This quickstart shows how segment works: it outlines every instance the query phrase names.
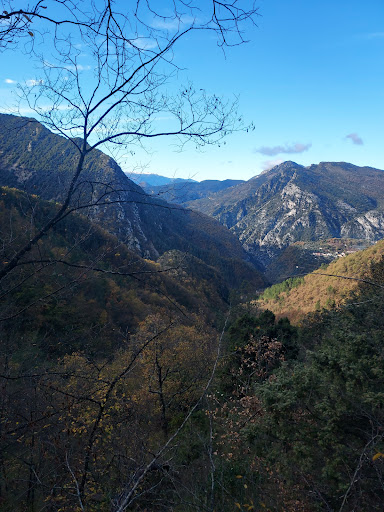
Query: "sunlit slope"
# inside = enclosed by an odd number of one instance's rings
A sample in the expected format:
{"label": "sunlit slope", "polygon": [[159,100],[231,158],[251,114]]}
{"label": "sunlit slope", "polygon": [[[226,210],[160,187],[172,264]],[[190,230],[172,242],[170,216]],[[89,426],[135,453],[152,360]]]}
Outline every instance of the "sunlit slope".
{"label": "sunlit slope", "polygon": [[[334,238],[365,239],[372,243],[384,238],[384,170],[367,167],[361,167],[345,162],[324,162],[306,167],[288,160],[246,182],[217,193],[207,198],[188,202],[189,207],[214,217],[230,229],[238,238],[246,251],[264,265],[270,279],[278,281],[281,275],[274,266],[274,261],[282,255],[286,248],[297,242],[312,242]],[[311,266],[311,272],[317,266]],[[296,261],[295,265],[301,265]]]}
{"label": "sunlit slope", "polygon": [[271,310],[280,317],[286,316],[293,322],[298,322],[305,314],[324,308],[328,309],[341,304],[347,300],[353,292],[357,292],[362,279],[368,280],[372,279],[372,265],[381,261],[384,255],[384,239],[369,248],[335,260],[325,268],[321,268],[302,278],[291,279],[266,289],[262,296],[255,302],[262,308]]}

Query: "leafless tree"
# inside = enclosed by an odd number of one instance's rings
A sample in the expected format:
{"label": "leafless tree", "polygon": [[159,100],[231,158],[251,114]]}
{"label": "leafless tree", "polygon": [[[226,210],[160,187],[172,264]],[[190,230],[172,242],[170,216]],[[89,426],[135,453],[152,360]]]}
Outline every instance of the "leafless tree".
{"label": "leafless tree", "polygon": [[30,52],[33,50],[34,42],[38,39],[40,43],[48,31],[56,31],[59,27],[66,26],[74,28],[81,27],[97,31],[97,20],[93,17],[91,12],[87,7],[87,2],[80,0],[37,0],[32,2],[7,0],[1,0],[0,25],[0,51],[10,50],[8,49]]}
{"label": "leafless tree", "polygon": [[[219,144],[228,133],[243,127],[242,117],[238,115],[236,99],[227,101],[190,84],[175,88],[182,66],[175,58],[175,49],[182,44],[193,44],[193,38],[204,32],[214,33],[218,45],[224,48],[245,42],[244,30],[255,21],[257,10],[248,0],[189,0],[167,0],[163,1],[139,0],[126,4],[104,0],[92,2],[61,0],[40,0],[28,6],[15,5],[11,2],[3,2],[0,18],[0,49],[25,51],[40,64],[34,83],[19,87],[20,97],[36,114],[38,120],[53,131],[69,140],[76,154],[75,164],[60,203],[48,210],[47,218],[33,229],[26,242],[15,244],[11,257],[3,261],[0,270],[0,281],[13,276],[16,270],[31,265],[31,274],[36,273],[36,263],[45,268],[51,264],[39,251],[39,242],[71,213],[105,207],[123,200],[121,184],[87,173],[87,162],[95,150],[103,147],[113,154],[121,150],[133,154],[136,148],[156,138],[172,138],[180,147],[189,142],[199,147],[209,144]],[[68,389],[67,382],[73,375],[69,369],[63,376],[52,376],[44,370],[40,375],[17,374],[5,364],[2,380],[6,386],[11,382],[33,383],[36,390],[36,403],[28,419],[24,411],[30,412],[29,391],[16,389],[21,401],[20,410],[25,430],[48,418],[38,416],[39,411],[49,410],[51,415],[59,418],[69,408],[78,407],[80,419],[83,403],[89,403],[98,410],[90,429],[81,469],[74,470],[70,450],[61,457],[57,472],[63,469],[70,477],[78,507],[84,510],[91,462],[100,433],[100,428],[118,385],[128,375],[141,354],[139,348],[120,372],[113,369],[107,382],[95,380],[104,394],[96,389],[97,400],[90,394],[82,400]],[[141,471],[134,472],[131,479],[124,475],[120,493],[116,493],[111,506],[114,511],[124,511],[137,499],[141,487],[154,466],[167,455],[175,440],[198,407],[211,384],[218,359],[199,397],[190,407],[181,423],[154,452],[142,460]],[[31,493],[38,478],[35,461],[26,460]],[[52,432],[59,437],[63,435],[58,421]],[[24,273],[20,280],[10,281],[12,286],[23,285]],[[60,402],[52,396],[62,396],[62,404],[55,409],[51,406]],[[32,210],[31,219],[36,218],[37,203]],[[53,437],[45,430],[49,443],[54,444]],[[106,271],[94,263],[91,270]],[[86,376],[73,385],[76,390]],[[6,402],[10,395],[6,389],[3,394]],[[89,267],[78,269],[79,273],[89,271]],[[90,60],[82,61],[84,51]],[[64,258],[60,265],[70,265]],[[4,418],[9,411],[4,404]],[[142,347],[155,341],[150,338]],[[33,508],[34,499],[31,495],[30,501]],[[77,450],[75,441],[71,449]]]}
{"label": "leafless tree", "polygon": [[[121,149],[133,155],[136,148],[155,138],[172,137],[181,147],[189,141],[200,147],[209,144],[218,144],[231,131],[242,128],[242,118],[237,114],[237,99],[226,101],[188,84],[175,91],[173,83],[178,78],[179,66],[174,57],[174,49],[189,36],[199,37],[202,32],[208,31],[215,34],[217,42],[222,48],[244,42],[243,28],[254,21],[258,11],[247,1],[168,1],[162,3],[140,0],[127,7],[107,1],[91,3],[50,0],[46,2],[38,2],[27,9],[3,9],[3,42],[15,45],[18,37],[40,38],[40,45],[29,45],[28,50],[39,62],[38,76],[27,86],[20,85],[20,96],[36,114],[39,121],[55,132],[69,139],[77,151],[77,161],[63,197],[61,207],[0,270],[0,280],[16,267],[45,234],[72,211],[96,206],[100,208],[121,200],[117,184],[106,183],[99,177],[83,180],[84,168],[91,152],[96,148],[103,147],[113,154]],[[86,65],[81,63],[84,49],[89,57]]]}

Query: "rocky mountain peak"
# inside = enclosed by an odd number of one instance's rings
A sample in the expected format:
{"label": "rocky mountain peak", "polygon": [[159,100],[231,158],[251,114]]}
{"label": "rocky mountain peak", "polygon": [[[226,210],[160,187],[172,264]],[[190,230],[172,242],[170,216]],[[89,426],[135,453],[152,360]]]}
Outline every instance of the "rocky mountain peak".
{"label": "rocky mountain peak", "polygon": [[240,185],[215,195],[214,201],[202,201],[190,202],[189,206],[214,216],[236,234],[246,250],[264,264],[266,268],[290,245],[301,241],[305,242],[336,238],[364,239],[372,243],[384,237],[384,171],[368,167],[360,167],[344,162],[323,162],[306,167],[291,161],[286,161]]}
{"label": "rocky mountain peak", "polygon": [[294,170],[301,170],[305,167],[293,161],[286,161],[282,163],[277,165],[271,169],[271,171],[275,171],[282,172]]}

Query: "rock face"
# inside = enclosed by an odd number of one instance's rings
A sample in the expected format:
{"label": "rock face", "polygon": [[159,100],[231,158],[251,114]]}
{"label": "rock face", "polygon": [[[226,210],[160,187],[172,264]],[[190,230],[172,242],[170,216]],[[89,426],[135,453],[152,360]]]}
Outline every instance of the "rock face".
{"label": "rock face", "polygon": [[[250,263],[250,258],[236,237],[225,227],[211,217],[170,204],[160,198],[149,196],[144,190],[129,179],[113,159],[98,150],[92,150],[86,158],[84,168],[76,185],[71,201],[72,206],[111,233],[115,235],[131,249],[143,257],[156,260],[164,252],[175,249],[193,255],[211,265],[218,263],[224,258],[233,259],[246,266],[250,273],[257,273],[260,286],[265,281]],[[63,202],[76,169],[79,155],[75,145],[67,139],[51,132],[33,119],[0,114],[0,185],[17,188],[50,201]]]}
{"label": "rock face", "polygon": [[191,201],[188,205],[214,217],[234,232],[248,253],[263,263],[265,267],[288,246],[294,242],[326,239],[331,237],[366,239],[373,242],[384,237],[384,171],[366,167],[359,167],[345,163],[322,163],[308,167],[304,167],[293,162],[285,162],[267,172],[229,190],[217,194],[210,200]]}

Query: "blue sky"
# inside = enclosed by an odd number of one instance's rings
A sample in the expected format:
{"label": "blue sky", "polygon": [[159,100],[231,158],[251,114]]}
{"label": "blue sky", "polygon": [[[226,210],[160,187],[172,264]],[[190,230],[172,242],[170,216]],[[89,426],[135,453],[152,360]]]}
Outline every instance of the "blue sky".
{"label": "blue sky", "polygon": [[[209,147],[199,153],[192,144],[180,153],[174,151],[171,139],[163,139],[152,142],[147,152],[136,150],[135,156],[119,162],[127,172],[140,166],[147,172],[154,172],[162,175],[198,179],[248,179],[276,163],[287,160],[293,160],[304,165],[326,161],[342,161],[384,169],[384,1],[372,0],[364,4],[355,0],[320,1],[296,0],[260,0],[258,25],[245,35],[251,41],[244,45],[228,49],[225,56],[215,44],[211,34],[197,34],[184,40],[175,50],[175,62],[183,68],[176,79],[181,83],[192,81],[197,87],[230,99],[239,95],[239,111],[249,123],[253,122],[255,129],[249,133],[241,132],[232,134],[221,147]],[[33,79],[35,75],[28,60],[14,52],[2,54],[0,95],[3,107],[11,104],[10,94],[15,87],[15,82]],[[169,83],[169,89],[176,87],[177,83]],[[84,55],[84,68],[88,61]]]}

